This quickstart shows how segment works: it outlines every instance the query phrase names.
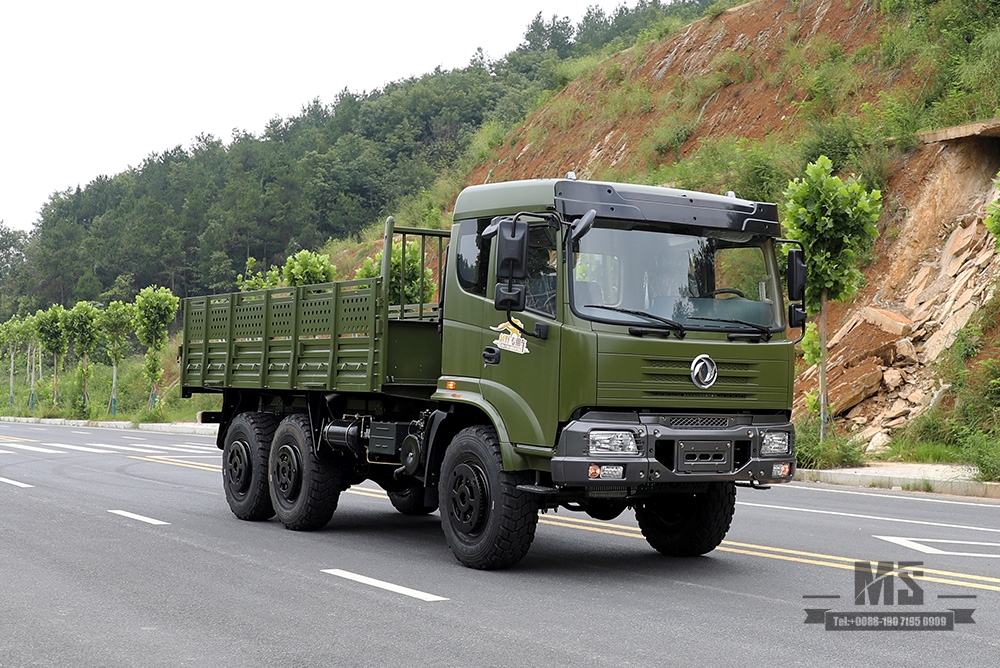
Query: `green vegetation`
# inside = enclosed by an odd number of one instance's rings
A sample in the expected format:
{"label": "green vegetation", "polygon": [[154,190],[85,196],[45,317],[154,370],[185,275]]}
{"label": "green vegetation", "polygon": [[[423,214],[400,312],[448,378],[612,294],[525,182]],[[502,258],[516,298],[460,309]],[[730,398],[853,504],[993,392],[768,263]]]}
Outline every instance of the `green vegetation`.
{"label": "green vegetation", "polygon": [[331,282],[336,280],[337,270],[330,260],[329,255],[303,250],[288,257],[283,267],[272,266],[265,272],[259,270],[255,272],[257,261],[254,257],[247,258],[245,274],[238,275],[236,280],[238,288],[242,291],[262,290],[270,288],[296,286]]}
{"label": "green vegetation", "polygon": [[1000,89],[996,85],[996,75],[1000,68],[1000,5],[994,1],[972,2],[965,0],[882,0],[881,10],[891,16],[894,27],[883,35],[879,54],[885,66],[908,69],[920,78],[922,85],[907,105],[897,104],[893,110],[898,124],[922,129],[955,125],[1000,115]]}
{"label": "green vegetation", "polygon": [[795,442],[797,465],[802,468],[821,469],[858,466],[863,464],[862,444],[852,440],[850,435],[839,434],[829,429],[821,439],[821,425],[818,415],[811,413],[808,417],[796,424],[796,438]]}
{"label": "green vegetation", "polygon": [[[421,272],[421,252],[419,244],[413,240],[406,244],[404,269],[404,253],[402,244],[393,244],[390,262],[390,276],[389,299],[391,304],[411,305],[431,302],[436,290],[431,269],[425,266]],[[366,258],[355,274],[355,278],[371,278],[381,275],[383,251],[381,250],[373,256]],[[400,284],[402,278],[402,289]]]}
{"label": "green vegetation", "polygon": [[[112,302],[103,310],[83,301],[68,311],[58,304],[28,317],[13,317],[0,325],[0,349],[9,361],[9,399],[0,408],[1,415],[98,419],[107,415],[140,421],[192,418],[194,411],[217,405],[218,401],[206,400],[180,405],[175,349],[167,349],[166,327],[173,321],[178,301],[167,289],[150,287],[142,290],[135,303]],[[167,388],[155,407],[151,405],[156,383],[166,382]],[[66,366],[76,371],[65,378],[60,374]],[[143,357],[137,344],[147,347],[149,352]],[[53,360],[50,366],[43,362],[46,358]]]}
{"label": "green vegetation", "polygon": [[168,340],[168,327],[173,321],[179,305],[179,300],[169,289],[162,287],[158,288],[146,287],[138,294],[135,301],[134,323],[136,336],[140,344],[146,348],[144,367],[144,378],[149,389],[149,409],[156,410],[157,394],[157,386],[164,373],[160,358]]}
{"label": "green vegetation", "polygon": [[[988,204],[986,211],[986,215],[983,222],[986,227],[993,235],[995,239],[995,246],[1000,250],[1000,200],[996,200]],[[994,186],[1000,190],[1000,173],[994,180]]]}

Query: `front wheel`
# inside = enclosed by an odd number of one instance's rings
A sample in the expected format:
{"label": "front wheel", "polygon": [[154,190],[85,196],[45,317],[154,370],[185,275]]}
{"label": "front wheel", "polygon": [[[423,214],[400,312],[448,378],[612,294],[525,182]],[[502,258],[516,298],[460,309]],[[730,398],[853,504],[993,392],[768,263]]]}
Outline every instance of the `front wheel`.
{"label": "front wheel", "polygon": [[734,482],[709,482],[707,491],[703,493],[667,495],[643,502],[635,507],[635,516],[644,537],[653,548],[665,555],[685,557],[703,555],[715,549],[722,542],[730,527],[735,508],[736,491]]}
{"label": "front wheel", "polygon": [[285,418],[276,429],[270,451],[268,470],[270,497],[277,517],[287,529],[301,531],[320,529],[328,523],[337,507],[340,493],[340,469],[328,462],[323,461],[317,456],[308,417],[302,414],[294,414]]}
{"label": "front wheel", "polygon": [[527,473],[504,471],[499,441],[494,428],[486,426],[474,426],[462,430],[455,436],[445,454],[442,464],[439,497],[443,530],[449,547],[457,559],[466,566],[479,569],[497,569],[512,566],[524,557],[533,541],[537,520],[537,505],[532,495],[517,490],[517,485],[530,482]]}

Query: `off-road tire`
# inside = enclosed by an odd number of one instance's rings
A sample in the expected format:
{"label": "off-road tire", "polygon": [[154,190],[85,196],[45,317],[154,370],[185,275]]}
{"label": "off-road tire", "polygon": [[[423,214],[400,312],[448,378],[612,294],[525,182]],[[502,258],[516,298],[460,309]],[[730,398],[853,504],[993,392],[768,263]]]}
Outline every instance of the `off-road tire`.
{"label": "off-road tire", "polygon": [[518,563],[526,554],[533,540],[538,517],[537,503],[532,495],[517,490],[517,485],[531,482],[531,475],[526,472],[504,471],[499,440],[493,427],[480,425],[463,429],[455,436],[444,455],[439,486],[439,501],[443,530],[449,547],[458,561],[469,567],[483,570],[506,568]]}
{"label": "off-road tire", "polygon": [[736,490],[733,482],[712,482],[704,493],[667,495],[643,502],[635,507],[635,515],[643,536],[652,547],[664,555],[683,557],[700,556],[713,550],[722,542],[730,527],[735,508]]}
{"label": "off-road tire", "polygon": [[303,414],[294,414],[284,418],[275,431],[271,446],[268,467],[268,478],[270,497],[276,516],[288,530],[309,531],[324,527],[330,520],[337,507],[341,488],[340,479],[342,472],[339,467],[318,457],[315,450],[308,417]]}
{"label": "off-road tire", "polygon": [[425,504],[424,487],[420,486],[412,486],[400,491],[388,491],[388,496],[394,508],[402,514],[412,516],[420,516],[429,514],[437,510],[439,504],[435,503],[429,505]]}
{"label": "off-road tire", "polygon": [[224,439],[223,460],[223,485],[227,501],[234,515],[242,520],[253,521],[267,520],[275,515],[269,494],[267,471],[271,442],[278,423],[277,415],[257,412],[246,412],[239,415],[231,422]]}

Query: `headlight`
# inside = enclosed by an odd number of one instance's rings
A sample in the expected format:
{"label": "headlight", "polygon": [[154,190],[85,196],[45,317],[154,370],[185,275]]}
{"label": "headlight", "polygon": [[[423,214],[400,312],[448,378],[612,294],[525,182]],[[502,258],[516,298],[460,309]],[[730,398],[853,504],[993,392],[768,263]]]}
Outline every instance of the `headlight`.
{"label": "headlight", "polygon": [[590,456],[599,455],[638,455],[639,451],[634,432],[628,431],[591,431],[588,436],[589,446],[588,451]]}
{"label": "headlight", "polygon": [[760,452],[761,456],[771,456],[786,455],[790,453],[789,433],[785,432],[768,432],[763,434],[762,442]]}

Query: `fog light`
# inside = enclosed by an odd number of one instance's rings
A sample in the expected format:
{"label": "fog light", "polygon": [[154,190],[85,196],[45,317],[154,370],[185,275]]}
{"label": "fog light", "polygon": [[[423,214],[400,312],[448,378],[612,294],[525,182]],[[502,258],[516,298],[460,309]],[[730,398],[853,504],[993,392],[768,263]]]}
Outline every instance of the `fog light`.
{"label": "fog light", "polygon": [[588,474],[589,479],[617,479],[619,480],[624,478],[624,466],[620,465],[602,465],[590,464]]}
{"label": "fog light", "polygon": [[768,432],[763,434],[760,452],[761,456],[789,455],[790,451],[789,434],[786,432]]}
{"label": "fog light", "polygon": [[773,465],[772,470],[772,477],[788,477],[791,473],[791,462],[781,462]]}
{"label": "fog light", "polygon": [[639,455],[638,446],[633,431],[591,431],[588,435],[588,451],[591,456],[600,455]]}

